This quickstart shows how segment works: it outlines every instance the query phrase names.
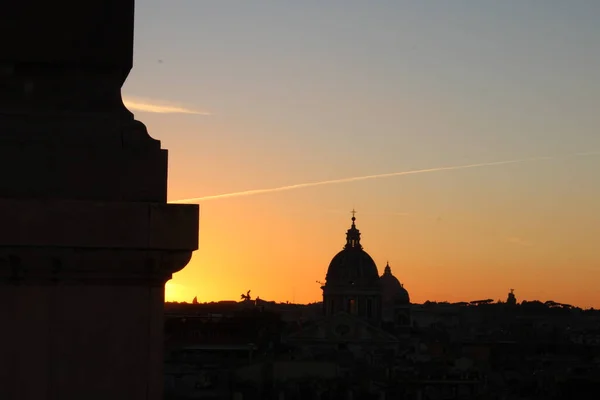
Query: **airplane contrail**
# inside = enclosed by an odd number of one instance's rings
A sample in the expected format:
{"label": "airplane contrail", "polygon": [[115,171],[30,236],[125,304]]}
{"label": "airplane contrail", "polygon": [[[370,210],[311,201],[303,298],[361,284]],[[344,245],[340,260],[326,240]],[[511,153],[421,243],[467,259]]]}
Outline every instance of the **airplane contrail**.
{"label": "airplane contrail", "polygon": [[573,157],[596,155],[600,155],[600,151],[591,151],[593,152],[577,153],[561,156],[546,156],[502,161],[462,165],[430,168],[378,174],[352,177],[321,181],[295,184],[271,188],[257,189],[192,198],[170,201],[168,202],[173,204],[182,203],[196,203],[205,201],[269,193],[285,191],[318,186],[325,185],[347,183],[366,180],[392,177],[415,174],[465,169],[492,166],[544,160],[551,160],[560,158]]}

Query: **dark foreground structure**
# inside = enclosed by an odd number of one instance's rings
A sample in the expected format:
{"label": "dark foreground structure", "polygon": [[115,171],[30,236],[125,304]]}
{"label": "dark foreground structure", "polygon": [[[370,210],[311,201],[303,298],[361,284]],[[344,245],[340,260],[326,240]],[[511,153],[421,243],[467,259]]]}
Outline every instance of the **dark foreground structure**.
{"label": "dark foreground structure", "polygon": [[0,214],[0,399],[28,399],[163,399],[163,317],[164,283],[187,264],[198,243],[198,207],[194,205],[166,205],[167,175],[167,153],[123,105],[120,90],[132,67],[134,0],[6,0],[0,16]]}

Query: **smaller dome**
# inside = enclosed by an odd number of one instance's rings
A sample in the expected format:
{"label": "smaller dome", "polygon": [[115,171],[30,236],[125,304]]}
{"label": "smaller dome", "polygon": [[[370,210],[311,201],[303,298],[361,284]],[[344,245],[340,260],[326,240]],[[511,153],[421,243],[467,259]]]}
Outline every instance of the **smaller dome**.
{"label": "smaller dome", "polygon": [[395,276],[391,273],[391,269],[388,262],[385,267],[384,274],[380,278],[381,285],[382,289],[382,296],[383,302],[388,303],[393,303],[399,305],[403,305],[410,304],[410,299],[408,291],[407,291]]}

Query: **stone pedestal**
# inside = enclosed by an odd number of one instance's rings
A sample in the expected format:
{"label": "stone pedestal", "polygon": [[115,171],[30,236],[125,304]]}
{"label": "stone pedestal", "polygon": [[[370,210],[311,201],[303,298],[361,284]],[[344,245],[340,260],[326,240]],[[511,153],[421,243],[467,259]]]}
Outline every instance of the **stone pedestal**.
{"label": "stone pedestal", "polygon": [[194,205],[166,205],[167,153],[123,105],[120,90],[132,66],[133,26],[133,0],[21,0],[6,0],[0,18],[0,127],[0,399],[38,400],[125,399],[162,400],[163,330],[164,283],[187,264],[198,243],[198,207]]}

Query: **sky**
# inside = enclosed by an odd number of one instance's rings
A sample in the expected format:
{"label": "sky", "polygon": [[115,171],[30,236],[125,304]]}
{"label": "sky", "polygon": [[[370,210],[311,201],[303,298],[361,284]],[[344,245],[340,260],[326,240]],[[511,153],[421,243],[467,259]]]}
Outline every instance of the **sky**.
{"label": "sky", "polygon": [[263,299],[307,303],[321,300],[320,284],[334,255],[342,249],[354,207],[363,245],[382,273],[387,261],[415,302],[502,299],[514,288],[518,300],[550,300],[599,309],[600,253],[597,246],[600,235],[600,112],[600,1],[508,0],[401,1],[319,0],[137,0],[134,67],[123,89],[125,104],[169,152],[169,202],[195,198],[201,209],[199,247],[189,264],[166,284],[166,300],[192,301],[238,300],[247,290]]}

